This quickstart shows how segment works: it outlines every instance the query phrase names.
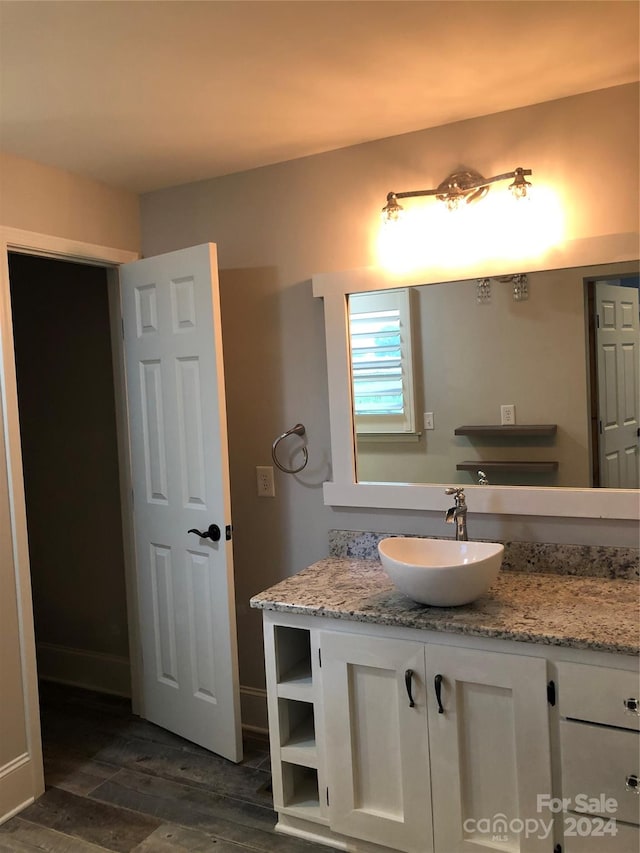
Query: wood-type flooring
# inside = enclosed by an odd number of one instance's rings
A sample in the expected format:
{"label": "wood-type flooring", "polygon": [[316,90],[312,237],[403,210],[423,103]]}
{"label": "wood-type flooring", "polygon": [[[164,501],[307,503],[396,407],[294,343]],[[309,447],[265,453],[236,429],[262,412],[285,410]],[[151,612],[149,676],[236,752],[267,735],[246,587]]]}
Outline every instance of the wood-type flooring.
{"label": "wood-type flooring", "polygon": [[274,833],[276,817],[272,807],[268,742],[256,737],[245,737],[243,763],[236,765],[131,714],[130,703],[124,699],[44,682],[41,686],[41,712],[46,789],[44,795],[17,816],[0,826],[0,853],[212,853],[326,853],[330,848]]}

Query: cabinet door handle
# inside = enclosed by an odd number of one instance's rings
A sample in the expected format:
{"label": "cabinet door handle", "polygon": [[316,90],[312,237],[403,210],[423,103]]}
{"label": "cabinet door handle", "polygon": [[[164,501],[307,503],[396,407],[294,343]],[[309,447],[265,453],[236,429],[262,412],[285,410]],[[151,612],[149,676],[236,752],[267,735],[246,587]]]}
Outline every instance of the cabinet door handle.
{"label": "cabinet door handle", "polygon": [[442,704],[441,693],[443,678],[442,674],[437,674],[434,679],[436,699],[438,706],[438,714],[444,714],[444,709]]}
{"label": "cabinet door handle", "polygon": [[412,678],[414,673],[412,669],[407,669],[405,672],[405,685],[407,692],[409,700],[409,707],[415,707],[415,703],[412,696]]}
{"label": "cabinet door handle", "polygon": [[637,698],[631,697],[623,700],[623,704],[626,711],[630,713],[634,713],[640,716],[640,704]]}
{"label": "cabinet door handle", "polygon": [[640,795],[640,781],[637,775],[633,774],[627,776],[625,780],[625,786],[626,790],[632,791],[635,793]]}

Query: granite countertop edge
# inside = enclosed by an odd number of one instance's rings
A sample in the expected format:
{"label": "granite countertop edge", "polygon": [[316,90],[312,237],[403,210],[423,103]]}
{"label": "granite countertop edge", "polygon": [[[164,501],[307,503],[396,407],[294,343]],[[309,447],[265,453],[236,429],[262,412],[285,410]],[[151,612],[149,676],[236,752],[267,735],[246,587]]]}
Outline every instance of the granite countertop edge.
{"label": "granite countertop edge", "polygon": [[638,624],[638,585],[633,581],[501,571],[497,581],[486,594],[470,605],[453,608],[433,608],[417,604],[395,589],[379,561],[335,557],[322,560],[253,597],[250,602],[252,608],[339,620],[515,641],[639,656],[640,652],[640,628]]}

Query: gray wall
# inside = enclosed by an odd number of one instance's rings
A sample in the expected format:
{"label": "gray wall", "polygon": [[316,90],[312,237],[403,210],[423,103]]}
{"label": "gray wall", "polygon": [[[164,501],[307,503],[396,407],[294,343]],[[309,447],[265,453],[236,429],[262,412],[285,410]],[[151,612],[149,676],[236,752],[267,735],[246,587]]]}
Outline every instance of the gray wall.
{"label": "gray wall", "polygon": [[[638,87],[632,84],[383,140],[260,169],[147,194],[141,200],[143,254],[148,256],[208,241],[218,244],[229,430],[241,683],[254,687],[263,684],[260,614],[249,609],[249,596],[326,555],[328,529],[335,527],[444,534],[441,513],[335,510],[323,504],[322,481],[331,477],[327,382],[322,301],[311,296],[311,274],[373,265],[380,209],[388,191],[434,186],[461,163],[492,175],[520,165],[533,168],[536,179],[556,189],[563,204],[567,239],[638,230]],[[570,543],[637,544],[636,524],[563,519],[475,516],[471,507],[470,531],[473,536]],[[297,478],[277,473],[275,499],[256,498],[255,465],[270,465],[270,445],[275,436],[300,420],[308,427],[309,467]]]}

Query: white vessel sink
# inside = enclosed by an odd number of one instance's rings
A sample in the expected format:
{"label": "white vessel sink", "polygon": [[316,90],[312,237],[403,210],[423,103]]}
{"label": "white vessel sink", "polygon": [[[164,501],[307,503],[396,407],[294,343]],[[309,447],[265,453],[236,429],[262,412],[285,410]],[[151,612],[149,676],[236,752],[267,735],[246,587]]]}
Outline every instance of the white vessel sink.
{"label": "white vessel sink", "polygon": [[502,562],[504,548],[503,544],[493,543],[407,537],[396,537],[383,539],[378,546],[379,555],[384,568],[397,588],[417,602],[430,605],[447,607],[467,604],[481,596],[491,585],[497,576]]}

